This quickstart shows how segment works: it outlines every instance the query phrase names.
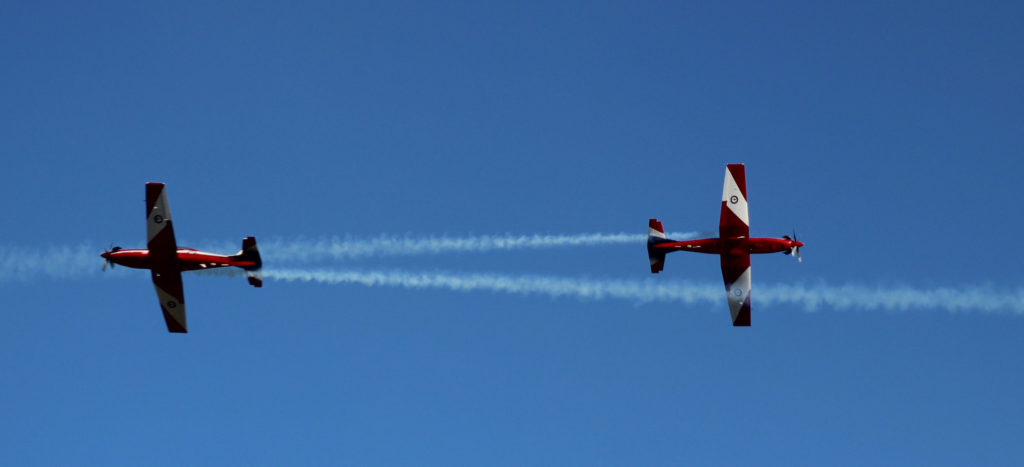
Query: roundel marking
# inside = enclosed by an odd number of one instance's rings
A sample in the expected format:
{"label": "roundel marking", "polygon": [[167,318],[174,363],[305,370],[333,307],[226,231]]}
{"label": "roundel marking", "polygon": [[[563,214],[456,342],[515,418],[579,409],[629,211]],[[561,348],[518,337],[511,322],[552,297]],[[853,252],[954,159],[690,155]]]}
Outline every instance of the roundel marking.
{"label": "roundel marking", "polygon": [[168,309],[169,308],[176,308],[177,304],[176,301],[172,300],[171,300],[167,302]]}
{"label": "roundel marking", "polygon": [[164,220],[163,216],[159,214],[158,214],[154,216],[154,222],[158,224],[162,223]]}
{"label": "roundel marking", "polygon": [[730,202],[731,204],[735,204],[738,203],[738,197],[734,195],[732,197],[731,195]]}
{"label": "roundel marking", "polygon": [[735,288],[733,294],[737,297],[741,297],[743,294],[743,289],[741,288]]}

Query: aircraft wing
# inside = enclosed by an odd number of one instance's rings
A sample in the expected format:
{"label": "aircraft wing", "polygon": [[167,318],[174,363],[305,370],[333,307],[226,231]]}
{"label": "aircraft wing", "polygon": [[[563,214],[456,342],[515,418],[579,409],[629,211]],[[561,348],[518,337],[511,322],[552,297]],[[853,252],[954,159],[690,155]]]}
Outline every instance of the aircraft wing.
{"label": "aircraft wing", "polygon": [[171,218],[163,183],[146,183],[147,225],[147,243],[149,251],[150,268],[154,270],[178,269],[177,260],[177,248]]}
{"label": "aircraft wing", "polygon": [[745,166],[741,164],[728,164],[726,170],[720,219],[720,238],[739,237],[749,238],[749,222],[746,185],[745,180]]}
{"label": "aircraft wing", "polygon": [[182,278],[177,259],[177,248],[169,209],[164,184],[160,183],[146,183],[146,190],[148,254],[153,281],[169,333],[186,333],[187,329]]}
{"label": "aircraft wing", "polygon": [[181,271],[162,271],[152,270],[152,278],[161,307],[168,331],[172,333],[187,333],[187,326]]}
{"label": "aircraft wing", "polygon": [[722,252],[721,257],[721,267],[731,315],[734,326],[751,326],[751,300],[750,296],[751,286],[750,253],[745,251],[741,252],[736,251],[732,252]]}

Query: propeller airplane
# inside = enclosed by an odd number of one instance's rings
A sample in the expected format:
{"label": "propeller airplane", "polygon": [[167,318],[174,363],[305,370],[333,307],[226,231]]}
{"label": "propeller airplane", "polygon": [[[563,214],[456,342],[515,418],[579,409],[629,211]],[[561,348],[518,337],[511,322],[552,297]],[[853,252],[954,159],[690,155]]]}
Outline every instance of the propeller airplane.
{"label": "propeller airplane", "polygon": [[254,236],[243,238],[241,251],[234,255],[221,255],[188,248],[177,248],[164,183],[146,183],[146,196],[148,249],[125,249],[118,246],[111,247],[100,256],[105,259],[104,270],[109,266],[120,265],[133,268],[150,270],[168,331],[172,333],[187,333],[187,325],[181,272],[226,267],[237,267],[245,269],[249,284],[262,288],[262,279],[259,273],[262,263]]}
{"label": "propeller airplane", "polygon": [[661,222],[657,219],[649,219],[649,233],[647,247],[652,273],[658,273],[664,269],[665,255],[676,250],[720,255],[721,267],[732,319],[734,326],[751,326],[751,286],[750,255],[781,252],[794,256],[801,262],[800,248],[805,244],[797,239],[795,231],[792,236],[785,235],[781,238],[750,238],[745,169],[744,164],[727,164],[720,216],[719,237],[684,241],[676,241],[667,238]]}

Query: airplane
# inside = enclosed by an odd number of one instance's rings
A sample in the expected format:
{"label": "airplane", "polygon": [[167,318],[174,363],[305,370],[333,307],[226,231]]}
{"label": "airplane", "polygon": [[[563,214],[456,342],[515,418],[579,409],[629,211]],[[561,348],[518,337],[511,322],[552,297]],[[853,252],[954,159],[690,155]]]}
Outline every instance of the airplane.
{"label": "airplane", "polygon": [[255,238],[251,236],[243,238],[241,251],[231,256],[205,252],[189,248],[177,248],[164,183],[146,183],[147,249],[125,249],[116,246],[99,255],[106,260],[103,269],[116,264],[132,268],[150,270],[168,331],[172,333],[187,333],[185,305],[181,272],[234,266],[245,269],[249,284],[255,287],[262,287],[262,278],[259,272],[262,264]]}
{"label": "airplane", "polygon": [[649,220],[649,233],[647,247],[652,273],[656,274],[664,269],[665,255],[676,250],[720,255],[721,267],[732,319],[734,326],[751,326],[751,285],[750,254],[758,254],[782,252],[787,255],[793,255],[801,262],[800,249],[804,244],[796,239],[795,231],[793,236],[786,235],[780,238],[750,238],[745,168],[744,164],[728,164],[726,169],[720,217],[719,238],[712,238],[683,241],[676,241],[667,238],[661,222],[654,218]]}

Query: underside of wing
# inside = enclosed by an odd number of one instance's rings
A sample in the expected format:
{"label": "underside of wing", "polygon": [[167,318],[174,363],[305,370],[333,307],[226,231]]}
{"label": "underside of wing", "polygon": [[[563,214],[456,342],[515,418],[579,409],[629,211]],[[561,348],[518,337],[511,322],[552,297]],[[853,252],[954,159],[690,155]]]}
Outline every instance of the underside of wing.
{"label": "underside of wing", "polygon": [[180,271],[164,271],[152,270],[152,278],[168,331],[174,333],[187,333],[187,327],[182,278]]}
{"label": "underside of wing", "polygon": [[147,229],[147,243],[149,251],[149,259],[152,270],[168,270],[177,269],[177,249],[164,183],[146,183]]}
{"label": "underside of wing", "polygon": [[720,218],[720,237],[725,238],[749,237],[749,222],[747,198],[747,191],[745,181],[745,166],[741,164],[728,164],[726,170]]}
{"label": "underside of wing", "polygon": [[173,333],[187,333],[187,327],[182,278],[177,259],[177,248],[164,183],[146,183],[147,241],[152,278],[168,330]]}
{"label": "underside of wing", "polygon": [[726,290],[733,326],[751,326],[751,281],[750,258],[749,252],[741,254],[721,254],[721,267]]}

